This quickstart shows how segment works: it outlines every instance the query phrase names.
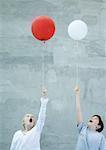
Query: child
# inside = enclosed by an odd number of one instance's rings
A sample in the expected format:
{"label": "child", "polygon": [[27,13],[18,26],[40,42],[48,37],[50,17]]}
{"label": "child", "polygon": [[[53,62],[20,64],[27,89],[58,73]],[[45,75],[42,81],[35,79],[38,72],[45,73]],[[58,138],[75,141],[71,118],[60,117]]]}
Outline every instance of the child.
{"label": "child", "polygon": [[41,105],[39,115],[37,122],[36,121],[33,115],[31,114],[26,114],[24,118],[23,119],[23,130],[18,130],[14,135],[10,149],[11,150],[40,150],[40,139],[43,127],[44,127],[45,120],[46,114],[46,108],[48,101],[47,95],[47,91],[45,88],[43,91],[43,97],[41,97]]}
{"label": "child", "polygon": [[80,88],[78,87],[75,88],[76,96],[76,103],[77,119],[77,125],[79,133],[78,141],[77,143],[76,150],[106,150],[106,140],[102,133],[100,132],[102,131],[104,127],[103,122],[100,116],[98,115],[93,115],[90,119],[87,125],[83,122],[83,117],[80,104]]}

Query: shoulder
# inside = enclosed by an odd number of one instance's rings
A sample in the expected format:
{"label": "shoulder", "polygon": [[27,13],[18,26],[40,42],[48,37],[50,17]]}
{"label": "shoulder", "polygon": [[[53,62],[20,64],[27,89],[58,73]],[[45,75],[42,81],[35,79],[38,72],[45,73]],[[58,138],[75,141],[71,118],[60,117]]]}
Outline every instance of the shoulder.
{"label": "shoulder", "polygon": [[106,137],[101,133],[100,132],[101,138],[101,144],[105,149],[103,150],[106,150]]}
{"label": "shoulder", "polygon": [[106,142],[106,140],[105,136],[101,133],[97,132],[97,135],[101,140],[102,141]]}
{"label": "shoulder", "polygon": [[88,126],[83,122],[82,122],[78,124],[77,125],[78,128],[84,128],[82,127],[86,128]]}
{"label": "shoulder", "polygon": [[106,143],[106,137],[101,133],[100,133],[102,138],[105,140]]}
{"label": "shoulder", "polygon": [[101,138],[105,138],[105,137],[102,132],[97,132],[97,133]]}
{"label": "shoulder", "polygon": [[16,137],[22,134],[22,132],[23,131],[19,130],[14,133],[14,137]]}
{"label": "shoulder", "polygon": [[78,124],[77,127],[79,132],[80,132],[87,129],[87,125],[83,122],[82,122]]}

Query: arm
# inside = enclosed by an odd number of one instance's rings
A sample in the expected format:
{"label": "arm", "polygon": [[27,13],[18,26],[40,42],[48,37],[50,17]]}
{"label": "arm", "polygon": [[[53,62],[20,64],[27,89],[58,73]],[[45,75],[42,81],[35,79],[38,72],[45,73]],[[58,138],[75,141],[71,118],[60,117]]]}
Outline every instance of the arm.
{"label": "arm", "polygon": [[13,138],[10,148],[10,150],[14,150],[15,143]]}
{"label": "arm", "polygon": [[76,96],[76,112],[77,118],[77,122],[79,125],[82,121],[83,123],[83,118],[81,109],[80,100],[80,88],[78,87],[75,88]]}
{"label": "arm", "polygon": [[10,148],[10,150],[14,150],[16,146],[16,133],[15,133],[12,140]]}
{"label": "arm", "polygon": [[47,91],[45,88],[42,93],[42,96],[40,100],[41,100],[41,105],[39,114],[36,126],[38,132],[39,131],[41,133],[44,126],[46,115],[46,109],[48,101],[47,92]]}

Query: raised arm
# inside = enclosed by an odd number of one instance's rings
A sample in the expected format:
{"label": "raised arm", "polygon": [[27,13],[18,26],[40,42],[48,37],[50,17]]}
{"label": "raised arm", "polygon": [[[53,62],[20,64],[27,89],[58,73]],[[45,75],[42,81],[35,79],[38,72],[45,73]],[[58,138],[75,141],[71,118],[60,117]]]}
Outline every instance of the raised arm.
{"label": "raised arm", "polygon": [[45,122],[46,114],[46,109],[48,101],[48,97],[47,94],[48,96],[47,91],[46,89],[43,89],[42,94],[42,96],[40,100],[41,100],[41,103],[40,110],[37,122],[36,127],[39,132],[41,132],[43,128]]}
{"label": "raised arm", "polygon": [[75,88],[76,98],[76,110],[77,120],[77,124],[81,124],[79,123],[83,122],[83,118],[81,109],[80,98],[80,88],[78,86]]}

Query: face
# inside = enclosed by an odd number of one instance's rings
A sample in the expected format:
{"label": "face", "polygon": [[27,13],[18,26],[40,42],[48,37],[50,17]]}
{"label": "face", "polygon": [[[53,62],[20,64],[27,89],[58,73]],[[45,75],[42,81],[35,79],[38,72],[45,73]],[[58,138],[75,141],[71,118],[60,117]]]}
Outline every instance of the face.
{"label": "face", "polygon": [[91,129],[96,130],[100,128],[100,125],[98,125],[99,123],[99,118],[97,116],[93,116],[93,118],[92,116],[88,123],[88,127]]}
{"label": "face", "polygon": [[25,130],[29,131],[30,130],[35,126],[35,121],[36,123],[35,118],[32,114],[26,114],[23,120],[23,123]]}

